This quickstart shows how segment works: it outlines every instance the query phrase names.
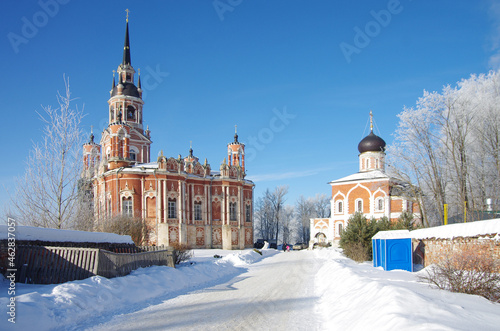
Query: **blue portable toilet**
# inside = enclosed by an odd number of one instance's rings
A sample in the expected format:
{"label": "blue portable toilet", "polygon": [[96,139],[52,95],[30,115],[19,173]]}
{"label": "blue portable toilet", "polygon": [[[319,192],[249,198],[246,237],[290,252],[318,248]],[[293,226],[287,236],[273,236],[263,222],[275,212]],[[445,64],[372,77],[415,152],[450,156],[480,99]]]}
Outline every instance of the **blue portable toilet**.
{"label": "blue portable toilet", "polygon": [[373,259],[373,264],[375,268],[381,266],[386,271],[398,269],[409,271],[413,271],[412,246],[412,239],[408,230],[394,230],[390,231],[381,231],[372,237]]}

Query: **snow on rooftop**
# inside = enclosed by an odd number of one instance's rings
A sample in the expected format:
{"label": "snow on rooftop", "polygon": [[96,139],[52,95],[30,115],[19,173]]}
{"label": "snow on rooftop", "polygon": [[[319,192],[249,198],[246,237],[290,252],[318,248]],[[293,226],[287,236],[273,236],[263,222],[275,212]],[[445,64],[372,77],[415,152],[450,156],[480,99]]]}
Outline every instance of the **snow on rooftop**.
{"label": "snow on rooftop", "polygon": [[[107,243],[112,243],[133,244],[131,237],[127,235],[120,235],[112,233],[95,232],[91,232],[71,230],[66,230],[25,226],[16,226],[14,233],[16,240],[42,241],[59,242],[84,242]],[[6,240],[8,237],[8,225],[0,225],[0,240]]]}
{"label": "snow on rooftop", "polygon": [[434,238],[439,239],[451,239],[459,237],[471,237],[494,236],[500,240],[500,219],[493,219],[489,220],[479,221],[474,222],[454,224],[420,229],[411,231],[405,230],[399,230],[381,231],[371,238],[373,239],[392,239],[403,238],[426,239]]}
{"label": "snow on rooftop", "polygon": [[142,163],[133,165],[132,168],[145,168],[150,169],[148,168],[154,169],[158,168],[158,163],[156,162],[151,162],[149,163]]}
{"label": "snow on rooftop", "polygon": [[393,230],[391,231],[379,231],[376,235],[371,238],[373,239],[397,239],[410,238],[410,231],[408,230]]}
{"label": "snow on rooftop", "polygon": [[360,172],[329,182],[330,184],[335,183],[350,181],[361,180],[385,179],[390,178],[390,177],[383,172],[378,170],[374,170],[372,171],[364,172]]}

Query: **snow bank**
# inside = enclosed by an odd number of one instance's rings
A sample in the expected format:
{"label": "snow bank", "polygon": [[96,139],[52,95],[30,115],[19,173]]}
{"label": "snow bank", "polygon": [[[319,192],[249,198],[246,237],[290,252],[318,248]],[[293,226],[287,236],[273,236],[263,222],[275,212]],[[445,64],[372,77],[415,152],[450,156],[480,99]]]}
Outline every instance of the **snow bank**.
{"label": "snow bank", "polygon": [[338,250],[324,250],[328,255],[315,278],[316,292],[319,298],[319,311],[323,319],[322,329],[335,330],[498,330],[500,323],[500,306],[481,297],[438,290],[430,287],[426,284],[418,282],[417,276],[427,270],[425,269],[417,273],[412,273],[399,270],[385,271],[381,268],[374,268],[369,263],[358,264],[344,257]]}
{"label": "snow bank", "polygon": [[[119,235],[111,233],[93,232],[80,231],[33,227],[29,226],[16,226],[14,232],[16,240],[44,241],[57,242],[85,242],[108,243],[114,243],[133,244],[131,237],[127,235]],[[0,225],[0,240],[6,240],[8,235],[8,225]]]}
{"label": "snow bank", "polygon": [[467,223],[463,223],[439,226],[437,227],[427,228],[411,231],[411,237],[417,239],[427,239],[431,238],[442,239],[452,239],[458,237],[479,237],[487,235],[493,235],[500,234],[500,219],[493,219],[491,220],[479,221]]}
{"label": "snow bank", "polygon": [[263,251],[263,256],[251,250],[239,252],[223,251],[224,257],[216,260],[213,255],[220,252],[202,250],[203,257],[196,257],[196,251],[192,262],[187,262],[175,269],[163,266],[156,266],[138,269],[127,276],[109,279],[97,275],[84,280],[69,282],[57,285],[36,285],[16,284],[16,324],[12,324],[7,321],[7,305],[9,301],[8,292],[9,282],[4,279],[0,280],[0,317],[0,330],[31,330],[35,325],[37,330],[61,330],[76,329],[80,321],[104,319],[106,315],[129,311],[156,300],[170,296],[179,295],[212,284],[225,281],[245,271],[244,266],[258,261],[264,257],[276,254],[276,250]]}

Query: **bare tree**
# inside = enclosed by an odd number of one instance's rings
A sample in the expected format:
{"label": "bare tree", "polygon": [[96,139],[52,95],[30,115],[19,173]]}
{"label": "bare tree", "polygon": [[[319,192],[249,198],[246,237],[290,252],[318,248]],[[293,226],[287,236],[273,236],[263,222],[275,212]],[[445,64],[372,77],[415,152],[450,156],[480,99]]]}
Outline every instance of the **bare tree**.
{"label": "bare tree", "polygon": [[277,240],[279,237],[280,230],[282,227],[282,211],[284,207],[285,200],[285,196],[288,192],[288,186],[277,186],[273,192],[268,191],[267,189],[265,198],[270,202],[272,210],[274,217],[273,223],[275,232],[273,237]]}
{"label": "bare tree", "polygon": [[316,194],[316,195],[313,200],[314,210],[317,218],[326,218],[330,217],[331,212],[330,209],[331,205],[330,204],[330,198],[325,194]]}
{"label": "bare tree", "polygon": [[274,227],[273,228],[274,213],[270,201],[266,198],[268,189],[263,197],[258,198],[255,204],[255,210],[254,214],[255,224],[256,237],[264,239],[272,239]]}
{"label": "bare tree", "polygon": [[286,227],[285,231],[290,234],[291,228],[288,224],[284,226],[284,222],[290,221],[293,214],[288,213],[285,209],[285,196],[288,191],[288,186],[278,186],[272,191],[266,189],[264,196],[258,199],[255,205],[255,210],[256,236],[265,239],[273,239],[278,240],[283,232],[285,227]]}
{"label": "bare tree", "polygon": [[294,222],[294,207],[289,205],[285,205],[281,212],[282,214],[280,218],[282,222],[282,242],[285,243],[292,243],[295,237],[294,233],[295,231]]}
{"label": "bare tree", "polygon": [[314,212],[314,205],[312,199],[309,198],[307,199],[302,196],[300,196],[295,205],[296,214],[298,225],[298,236],[300,241],[304,242],[308,242],[310,238],[310,219],[315,217]]}
{"label": "bare tree", "polygon": [[82,134],[80,124],[84,115],[80,109],[71,107],[72,102],[69,85],[69,79],[64,78],[65,86],[65,95],[58,94],[57,98],[59,105],[58,109],[50,106],[43,107],[43,113],[39,114],[44,125],[42,142],[34,143],[27,160],[25,175],[17,179],[16,191],[11,198],[10,208],[12,216],[16,217],[21,224],[43,227],[60,228],[71,228],[78,216],[78,189],[77,184],[82,168],[81,154]]}
{"label": "bare tree", "polygon": [[123,215],[117,215],[117,216],[101,221],[99,225],[98,231],[103,232],[115,233],[121,235],[130,235],[132,239],[136,245],[143,245],[145,241],[145,237],[150,229],[148,227],[146,223],[142,218]]}
{"label": "bare tree", "polygon": [[404,180],[417,184],[423,203],[420,209],[426,224],[442,224],[444,205],[448,205],[449,215],[457,219],[468,220],[480,219],[486,207],[485,201],[488,197],[492,198],[496,208],[499,208],[498,196],[500,192],[500,114],[500,72],[491,72],[486,75],[474,75],[457,83],[455,87],[445,86],[441,92],[425,92],[414,108],[405,108],[398,116],[400,120],[395,136],[395,143],[387,148],[388,160],[391,170]]}
{"label": "bare tree", "polygon": [[309,242],[310,238],[310,218],[326,218],[330,217],[330,198],[325,194],[316,194],[315,198],[305,198],[302,196],[298,199],[295,205],[296,214],[298,226],[298,234],[299,240],[305,243]]}

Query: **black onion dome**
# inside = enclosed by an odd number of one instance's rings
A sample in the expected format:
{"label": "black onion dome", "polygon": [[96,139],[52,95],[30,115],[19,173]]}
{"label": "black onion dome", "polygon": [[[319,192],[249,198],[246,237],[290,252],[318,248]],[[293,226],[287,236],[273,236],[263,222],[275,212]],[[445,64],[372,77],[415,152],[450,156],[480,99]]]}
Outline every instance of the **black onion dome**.
{"label": "black onion dome", "polygon": [[385,151],[385,147],[386,145],[385,141],[381,138],[377,136],[372,132],[370,132],[370,134],[361,140],[361,141],[358,146],[358,149],[359,153],[370,152],[381,152]]}
{"label": "black onion dome", "polygon": [[[140,98],[140,95],[138,89],[134,84],[127,82],[122,82],[120,83],[124,86],[123,89],[122,94],[127,96],[131,96],[135,97]],[[117,86],[115,86],[112,91],[111,97],[117,95]]]}

